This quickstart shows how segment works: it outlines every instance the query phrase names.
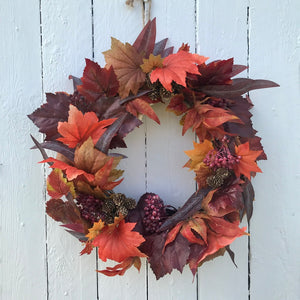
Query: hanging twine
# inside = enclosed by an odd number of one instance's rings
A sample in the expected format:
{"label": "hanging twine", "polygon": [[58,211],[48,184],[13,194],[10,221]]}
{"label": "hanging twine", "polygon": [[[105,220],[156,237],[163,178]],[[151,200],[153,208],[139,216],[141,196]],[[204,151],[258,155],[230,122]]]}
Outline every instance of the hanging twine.
{"label": "hanging twine", "polygon": [[[151,0],[143,0],[143,26],[150,20],[151,14]],[[126,5],[133,7],[134,0],[126,0]]]}

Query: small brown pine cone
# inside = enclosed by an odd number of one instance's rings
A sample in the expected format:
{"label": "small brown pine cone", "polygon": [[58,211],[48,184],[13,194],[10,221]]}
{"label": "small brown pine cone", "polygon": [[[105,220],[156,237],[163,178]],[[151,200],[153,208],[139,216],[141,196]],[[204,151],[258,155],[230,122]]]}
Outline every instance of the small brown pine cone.
{"label": "small brown pine cone", "polygon": [[124,217],[127,216],[128,213],[128,209],[126,207],[122,206],[120,207],[119,207],[117,211],[117,215],[122,214]]}
{"label": "small brown pine cone", "polygon": [[136,201],[132,198],[126,198],[123,203],[123,204],[126,208],[130,210],[130,209],[134,209],[136,206]]}
{"label": "small brown pine cone", "polygon": [[224,181],[225,180],[221,177],[217,175],[212,175],[208,177],[206,181],[208,185],[214,189],[215,189],[223,185]]}
{"label": "small brown pine cone", "polygon": [[121,206],[126,199],[126,196],[124,194],[118,193],[114,193],[116,194],[112,194],[110,197],[116,206]]}
{"label": "small brown pine cone", "polygon": [[107,214],[110,215],[115,211],[116,207],[116,206],[113,200],[109,198],[107,199],[106,199],[102,206],[102,211]]}

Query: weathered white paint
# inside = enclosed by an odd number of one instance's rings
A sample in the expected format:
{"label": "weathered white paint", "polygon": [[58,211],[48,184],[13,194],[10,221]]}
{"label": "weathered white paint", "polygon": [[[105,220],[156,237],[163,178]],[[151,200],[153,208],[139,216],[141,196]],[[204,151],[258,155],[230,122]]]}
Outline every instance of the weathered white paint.
{"label": "weathered white paint", "polygon": [[[44,204],[43,168],[35,163],[41,159],[37,151],[28,151],[32,144],[29,138],[30,132],[38,136],[37,131],[25,116],[41,104],[43,92],[72,91],[72,84],[67,78],[69,74],[81,76],[84,66],[84,58],[95,58],[103,67],[104,59],[101,52],[110,48],[110,35],[123,41],[133,42],[143,25],[143,1],[135,1],[133,8],[125,5],[125,0],[70,0],[32,1],[25,6],[18,0],[0,3],[0,15],[2,43],[0,43],[1,73],[0,110],[1,117],[0,190],[1,225],[0,270],[0,299],[47,299],[51,300],[70,299],[114,299],[173,299],[248,300],[248,241],[244,236],[233,243],[232,248],[236,253],[237,270],[232,264],[227,254],[202,266],[194,283],[187,267],[182,274],[176,271],[157,282],[151,270],[144,261],[140,274],[132,268],[124,277],[110,278],[96,274],[96,254],[80,257],[79,253],[82,247],[50,218],[45,219]],[[256,201],[251,227],[251,272],[250,298],[255,300],[266,299],[284,299],[295,300],[300,298],[300,268],[299,203],[298,199],[300,171],[297,162],[300,147],[299,124],[299,69],[299,31],[299,3],[295,0],[283,2],[266,0],[220,1],[189,0],[185,1],[152,0],[151,17],[157,17],[157,40],[169,37],[169,45],[180,46],[182,42],[189,42],[191,49],[214,60],[235,56],[235,63],[246,64],[249,53],[250,77],[271,79],[281,84],[280,88],[250,92],[254,104],[254,127],[258,129],[268,156],[270,160],[260,163],[264,173],[255,179]],[[129,157],[121,162],[121,168],[125,169],[125,180],[117,189],[137,199],[147,190],[158,193],[165,201],[174,205],[180,205],[194,190],[193,174],[182,168],[187,158],[182,150],[192,149],[193,134],[189,133],[182,138],[177,116],[164,111],[163,105],[158,105],[157,113],[161,121],[161,127],[148,118],[143,125],[125,138],[129,148],[121,151]],[[39,5],[41,9],[42,41],[40,35]],[[247,26],[247,9],[248,5],[250,22]],[[247,32],[248,28],[250,36],[248,53]],[[99,263],[99,269],[104,268],[106,264]]]}
{"label": "weathered white paint", "polygon": [[255,105],[254,114],[254,123],[263,139],[263,144],[269,159],[261,164],[264,174],[255,179],[256,194],[255,209],[251,225],[251,294],[254,299],[261,299],[263,294],[264,299],[300,299],[300,233],[299,229],[300,209],[299,195],[300,191],[300,178],[299,159],[300,139],[299,130],[300,96],[299,92],[300,26],[300,1],[262,1],[250,0],[250,77],[271,78],[280,84],[280,88],[250,92]]}
{"label": "weathered white paint", "polygon": [[36,163],[40,158],[39,153],[32,151],[28,151],[32,144],[29,134],[30,131],[36,135],[37,131],[26,116],[34,109],[41,104],[41,69],[39,15],[39,1],[32,1],[25,6],[22,1],[6,1],[0,5],[0,31],[1,35],[0,52],[1,69],[0,74],[1,85],[0,94],[0,139],[1,143],[0,160],[0,237],[1,241],[0,254],[0,299],[46,299],[47,291],[47,283],[45,257],[45,239],[43,191],[43,174],[42,167]]}
{"label": "weathered white paint", "polygon": [[[72,83],[68,78],[69,74],[76,75],[82,74],[85,64],[84,57],[92,58],[92,33],[91,10],[90,2],[84,0],[71,2],[67,0],[56,0],[54,1],[42,1],[41,6],[42,36],[43,72],[43,84],[45,92],[63,91],[72,92]],[[49,299],[96,299],[97,295],[97,276],[95,272],[96,256],[95,254],[80,257],[79,254],[82,249],[81,243],[74,243],[74,238],[63,230],[55,221],[48,217],[47,221],[48,255],[47,259],[48,267],[49,295]]]}

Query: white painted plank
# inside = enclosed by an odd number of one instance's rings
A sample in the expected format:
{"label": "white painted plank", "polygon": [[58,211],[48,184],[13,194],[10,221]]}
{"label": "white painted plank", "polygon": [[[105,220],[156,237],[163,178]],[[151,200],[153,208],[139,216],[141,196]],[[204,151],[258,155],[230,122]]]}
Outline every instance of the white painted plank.
{"label": "white painted plank", "polygon": [[269,160],[260,164],[264,173],[255,180],[256,194],[255,209],[251,227],[251,299],[255,300],[264,299],[284,299],[295,300],[300,298],[300,242],[299,219],[300,206],[299,202],[300,184],[300,170],[298,161],[300,145],[300,133],[299,120],[300,108],[299,101],[300,97],[299,86],[299,32],[300,20],[299,16],[300,6],[299,1],[250,1],[250,7],[250,75],[253,77],[272,80],[280,84],[280,88],[262,90],[251,93],[251,97],[255,104],[254,117],[254,122],[263,138],[263,143]]}
{"label": "white painted plank", "polygon": [[[193,149],[193,134],[189,131],[183,138],[181,134],[183,128],[179,123],[180,118],[175,116],[173,113],[165,111],[165,105],[158,104],[155,109],[161,122],[161,126],[151,120],[147,120],[147,188],[149,192],[157,193],[164,200],[165,204],[175,205],[175,207],[182,206],[187,199],[195,190],[194,174],[186,169],[181,168],[186,162],[188,158],[183,151]],[[167,37],[169,39],[168,46],[175,46],[174,50],[177,51],[183,42],[191,44],[191,51],[194,51],[195,45],[195,1],[188,1],[152,1],[151,8],[151,17],[157,17],[157,41]],[[197,280],[193,281],[193,275],[186,266],[182,274],[176,270],[157,281],[151,269],[149,267],[148,294],[149,299],[196,299],[197,291]]]}
{"label": "white painted plank", "polygon": [[[200,54],[210,57],[210,61],[234,57],[234,63],[247,65],[247,1],[206,1],[198,0],[198,31]],[[243,236],[232,243],[231,248],[235,253],[238,269],[236,269],[227,253],[222,257],[204,264],[199,270],[199,295],[200,299],[208,299],[221,300],[226,299],[239,300],[248,299],[248,246],[247,237]],[[245,72],[242,76],[246,77]]]}
{"label": "white painted plank", "polygon": [[[69,92],[73,92],[72,83],[68,78],[69,74],[81,77],[85,63],[84,58],[91,58],[92,54],[92,30],[91,5],[89,1],[81,0],[72,1],[64,0],[56,0],[54,1],[42,1],[41,9],[42,15],[42,24],[43,62],[44,88],[45,92],[65,91]],[[49,299],[53,300],[60,299],[96,299],[97,295],[96,264],[95,254],[87,255],[80,257],[79,253],[82,249],[82,244],[62,229],[58,223],[48,217],[48,248],[49,292]]]}
{"label": "white painted plank", "polygon": [[24,5],[23,1],[2,1],[0,8],[0,17],[1,21],[0,32],[2,41],[0,45],[0,61],[1,66],[0,79],[1,83],[0,98],[0,139],[1,143],[0,162],[0,233],[1,240],[0,255],[0,298],[13,300],[22,299],[46,299],[47,293],[47,284],[45,254],[45,239],[43,191],[43,175],[42,168],[36,163],[40,158],[38,151],[29,151],[32,144],[29,133],[33,133],[38,136],[37,131],[26,115],[32,112],[41,102],[41,71],[39,25],[39,1],[32,1]]}
{"label": "white painted plank", "polygon": [[[95,51],[95,59],[102,67],[105,64],[102,52],[110,49],[112,36],[124,43],[126,42],[133,43],[136,38],[143,27],[142,20],[142,3],[139,1],[134,3],[134,7],[127,6],[123,0],[116,1],[94,1],[94,29]],[[145,129],[143,125],[140,128],[136,129],[125,138],[128,149],[115,149],[114,152],[122,153],[128,157],[120,162],[120,168],[125,170],[124,176],[124,180],[116,189],[116,191],[123,193],[138,200],[141,195],[145,192]],[[124,276],[108,277],[100,273],[98,278],[99,294],[100,299],[146,299],[146,263],[144,258],[140,272],[140,274],[134,267],[127,271]],[[104,269],[110,264],[99,261],[99,269]],[[117,263],[112,263],[109,265],[114,265]]]}

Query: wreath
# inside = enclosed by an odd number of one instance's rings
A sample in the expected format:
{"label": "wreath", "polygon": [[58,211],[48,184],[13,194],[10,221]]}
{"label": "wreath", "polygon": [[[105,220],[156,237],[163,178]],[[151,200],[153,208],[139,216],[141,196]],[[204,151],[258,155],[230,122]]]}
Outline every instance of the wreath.
{"label": "wreath", "polygon": [[[47,191],[51,198],[46,204],[46,213],[55,220],[62,223],[66,230],[85,245],[80,254],[90,254],[95,246],[102,261],[109,259],[117,262],[116,266],[97,271],[109,276],[122,275],[132,266],[140,269],[142,257],[146,257],[157,279],[177,268],[181,273],[187,263],[194,275],[202,263],[227,251],[234,262],[234,254],[229,246],[236,238],[247,234],[246,227],[240,228],[240,223],[244,215],[250,220],[252,214],[254,195],[251,179],[260,170],[256,161],[266,158],[261,142],[252,126],[250,109],[254,106],[247,94],[250,90],[278,86],[275,82],[245,78],[230,79],[248,67],[233,64],[233,58],[206,63],[207,57],[191,53],[188,44],[183,44],[176,53],[172,47],[166,47],[167,38],[155,43],[156,23],[154,19],[147,23],[133,44],[123,43],[115,38],[111,38],[111,49],[104,52],[106,65],[103,69],[95,62],[88,59],[81,79],[70,76],[74,84],[74,94],[60,92],[46,94],[46,103],[28,116],[45,136],[44,142],[40,143],[34,138],[35,148],[39,149],[44,159],[41,163],[48,163],[52,170],[47,179]],[[127,159],[123,155],[115,153],[112,149],[126,146],[124,139],[127,134],[140,126],[143,114],[159,123],[159,119],[152,107],[157,102],[165,103],[167,110],[181,116],[182,134],[191,129],[195,132],[198,142],[194,142],[194,149],[185,151],[189,159],[184,166],[195,172],[197,191],[178,209],[166,204],[157,194],[149,193],[142,195],[138,202],[124,194],[114,192],[114,188],[121,184],[123,171],[116,168],[121,159]],[[46,156],[45,148],[57,152],[56,158]]]}

